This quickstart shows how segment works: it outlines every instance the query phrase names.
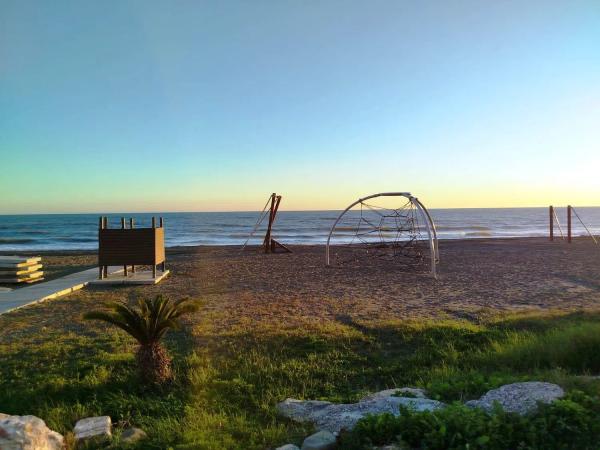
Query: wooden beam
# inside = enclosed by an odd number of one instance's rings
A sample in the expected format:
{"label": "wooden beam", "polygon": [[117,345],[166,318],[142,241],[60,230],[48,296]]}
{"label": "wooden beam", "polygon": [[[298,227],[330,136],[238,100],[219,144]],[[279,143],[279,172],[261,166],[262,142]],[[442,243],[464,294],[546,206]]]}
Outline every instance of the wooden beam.
{"label": "wooden beam", "polygon": [[568,238],[568,243],[572,243],[572,209],[571,205],[567,205],[567,218]]}
{"label": "wooden beam", "polygon": [[549,239],[550,241],[554,241],[554,208],[553,206],[549,206]]}
{"label": "wooden beam", "polygon": [[267,230],[264,241],[264,245],[265,253],[271,253],[271,241],[272,227],[274,219],[274,215],[276,198],[276,193],[271,194],[271,204],[270,209],[269,220]]}

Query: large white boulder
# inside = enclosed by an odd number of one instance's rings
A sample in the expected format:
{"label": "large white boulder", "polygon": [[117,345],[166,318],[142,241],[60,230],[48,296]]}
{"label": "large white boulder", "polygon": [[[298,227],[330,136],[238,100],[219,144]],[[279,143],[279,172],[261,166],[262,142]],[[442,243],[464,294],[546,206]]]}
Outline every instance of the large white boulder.
{"label": "large white boulder", "polygon": [[466,406],[481,408],[489,412],[492,411],[496,403],[500,405],[505,412],[514,412],[522,415],[530,413],[536,410],[538,402],[545,403],[550,403],[564,396],[564,392],[562,388],[555,384],[544,382],[522,382],[505,385],[488,392],[479,399],[466,402]]}
{"label": "large white boulder", "polygon": [[[411,398],[380,395],[357,403],[345,404],[337,404],[329,402],[309,400],[305,401],[288,398],[276,406],[280,415],[298,422],[309,422],[314,424],[316,428],[334,433],[344,429],[349,430],[353,428],[359,420],[370,414],[390,413],[397,416],[400,414],[400,407],[404,406],[417,411],[432,411],[446,406],[439,401],[422,398]],[[390,393],[394,394],[396,390]]]}
{"label": "large white boulder", "polygon": [[24,416],[13,416],[4,414],[0,414],[0,449],[5,450],[62,450],[64,447],[64,439],[62,435],[49,429],[43,420],[35,416],[30,415]]}

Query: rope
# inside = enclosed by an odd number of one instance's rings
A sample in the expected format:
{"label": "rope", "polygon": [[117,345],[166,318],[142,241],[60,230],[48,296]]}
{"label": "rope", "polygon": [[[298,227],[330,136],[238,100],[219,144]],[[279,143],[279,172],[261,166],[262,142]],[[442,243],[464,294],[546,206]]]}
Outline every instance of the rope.
{"label": "rope", "polygon": [[263,209],[260,214],[259,218],[256,223],[253,229],[244,243],[240,251],[241,252],[243,252],[247,245],[249,241],[260,226],[262,222],[267,215],[267,213],[271,211],[266,211],[268,206],[271,201],[271,196],[270,196],[267,201]]}
{"label": "rope", "polygon": [[561,237],[564,241],[564,234],[560,223],[556,213],[556,210],[553,210],[553,212],[554,218],[559,228],[560,233],[561,235]]}
{"label": "rope", "polygon": [[[398,256],[421,259],[423,255],[418,248],[418,241],[422,240],[421,227],[413,202],[409,200],[398,208],[388,208],[361,201],[359,215],[354,232],[349,243],[345,245],[350,248],[359,243],[365,246],[368,255],[377,257]],[[350,259],[354,260],[355,256],[350,255]]]}
{"label": "rope", "polygon": [[572,206],[571,209],[574,213],[575,215],[583,226],[590,236],[595,244],[599,246],[598,242],[594,236],[588,228],[584,223],[578,214]]}

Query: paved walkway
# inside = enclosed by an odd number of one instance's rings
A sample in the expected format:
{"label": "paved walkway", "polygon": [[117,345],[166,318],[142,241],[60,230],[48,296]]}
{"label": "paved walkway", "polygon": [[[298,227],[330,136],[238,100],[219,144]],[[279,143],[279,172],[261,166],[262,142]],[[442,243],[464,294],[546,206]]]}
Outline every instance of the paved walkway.
{"label": "paved walkway", "polygon": [[[90,282],[98,278],[98,268],[94,268],[68,275],[64,277],[53,280],[16,289],[9,292],[0,292],[0,314],[6,313],[15,309],[42,301],[59,297],[83,288]],[[121,267],[109,267],[109,274],[115,273],[124,269]]]}

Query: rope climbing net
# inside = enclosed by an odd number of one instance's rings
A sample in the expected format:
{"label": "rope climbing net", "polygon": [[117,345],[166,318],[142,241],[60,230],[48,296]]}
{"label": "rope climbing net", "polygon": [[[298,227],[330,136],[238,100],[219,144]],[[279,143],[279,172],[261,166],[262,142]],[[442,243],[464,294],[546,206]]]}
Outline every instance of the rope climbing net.
{"label": "rope climbing net", "polygon": [[370,196],[360,199],[349,206],[337,219],[330,232],[327,243],[326,257],[328,265],[361,264],[369,257],[379,260],[393,261],[407,269],[417,270],[427,267],[429,259],[432,272],[435,276],[438,259],[435,227],[429,214],[420,201],[408,193],[383,193]]}

